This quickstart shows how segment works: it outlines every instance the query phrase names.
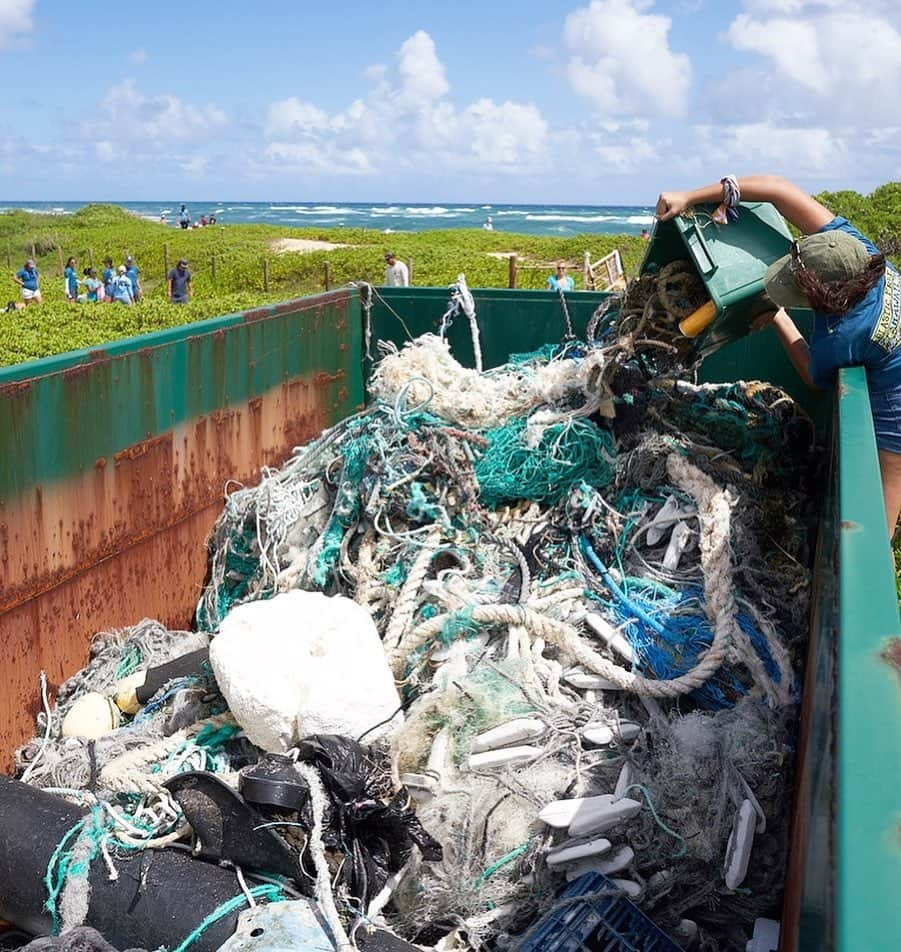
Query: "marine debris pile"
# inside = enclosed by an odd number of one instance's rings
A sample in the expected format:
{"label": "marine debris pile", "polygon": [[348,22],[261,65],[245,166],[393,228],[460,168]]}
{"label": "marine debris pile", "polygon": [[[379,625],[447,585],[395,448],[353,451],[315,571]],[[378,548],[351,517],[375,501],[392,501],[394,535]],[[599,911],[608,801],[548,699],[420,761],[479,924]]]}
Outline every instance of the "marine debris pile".
{"label": "marine debris pile", "polygon": [[[370,381],[371,405],[325,432],[254,486],[230,492],[211,539],[209,582],[197,610],[198,634],[171,633],[152,621],[98,637],[90,665],[65,685],[33,741],[19,752],[20,779],[84,806],[84,819],[46,869],[46,905],[56,931],[88,920],[93,869],[108,878],[131,851],[182,847],[240,872],[237,902],[315,897],[335,948],[363,947],[373,930],[384,929],[419,947],[438,950],[534,948],[542,923],[607,895],[630,901],[677,946],[707,950],[743,949],[758,917],[778,918],[786,854],[800,660],[807,623],[817,458],[813,424],[786,394],[767,384],[698,385],[688,382],[671,306],[645,281],[597,312],[583,342],[572,337],[482,373],[460,366],[441,335],[383,347]],[[212,842],[196,799],[235,799],[250,831],[240,843]],[[590,895],[558,898],[583,876]],[[254,855],[247,842],[265,833],[265,848]]]}

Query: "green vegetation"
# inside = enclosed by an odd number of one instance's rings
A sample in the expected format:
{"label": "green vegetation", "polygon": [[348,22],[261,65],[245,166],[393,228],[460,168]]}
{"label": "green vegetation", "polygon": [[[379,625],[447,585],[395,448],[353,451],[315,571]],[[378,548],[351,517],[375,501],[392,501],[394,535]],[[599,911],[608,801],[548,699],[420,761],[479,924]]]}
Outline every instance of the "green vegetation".
{"label": "green vegetation", "polygon": [[[578,271],[586,249],[595,261],[618,246],[628,271],[638,263],[645,244],[631,236],[585,235],[561,239],[474,230],[447,230],[389,235],[375,230],[304,228],[236,224],[185,231],[140,219],[115,206],[91,205],[70,216],[38,215],[16,210],[0,215],[0,257],[9,254],[10,268],[2,267],[0,306],[21,297],[11,275],[34,250],[45,302],[22,311],[0,315],[0,365],[11,364],[244,309],[264,303],[324,290],[326,261],[332,288],[354,281],[382,282],[384,274],[383,253],[388,246],[402,259],[412,260],[415,285],[448,286],[463,271],[471,287],[503,287],[508,285],[508,260],[489,255],[514,252],[521,258],[518,287],[542,288],[553,261],[563,257]],[[79,274],[92,260],[99,274],[107,254],[119,265],[126,254],[133,254],[139,266],[146,299],[134,307],[105,304],[73,304],[65,300],[61,265],[70,254],[76,257]],[[181,256],[187,259],[194,278],[195,298],[188,306],[175,306],[166,301],[165,247],[171,267]],[[272,243],[283,238],[312,239],[354,246],[302,253],[275,253]],[[264,289],[263,261],[268,260],[269,290]]]}
{"label": "green vegetation", "polygon": [[836,214],[846,218],[868,237],[889,257],[901,256],[901,182],[892,182],[880,186],[867,196],[848,190],[821,193],[815,197]]}

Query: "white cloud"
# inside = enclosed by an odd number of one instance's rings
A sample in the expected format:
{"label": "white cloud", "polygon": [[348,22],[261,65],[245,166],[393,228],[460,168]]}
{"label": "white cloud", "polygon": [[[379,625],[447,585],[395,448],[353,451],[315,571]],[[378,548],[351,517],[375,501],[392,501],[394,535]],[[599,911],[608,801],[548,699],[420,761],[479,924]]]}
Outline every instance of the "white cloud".
{"label": "white cloud", "polygon": [[685,114],[691,77],[691,62],[686,54],[674,52],[669,46],[670,17],[649,12],[652,0],[593,0],[590,4],[569,14],[564,24],[564,42],[570,56],[566,71],[573,89],[590,101],[605,115],[630,115],[638,112],[678,117]]}
{"label": "white cloud", "polygon": [[541,163],[549,127],[534,104],[509,101],[498,103],[487,96],[460,107],[449,98],[450,85],[431,36],[420,30],[399,46],[395,75],[383,67],[370,67],[366,73],[374,85],[368,97],[356,99],[344,109],[330,114],[316,104],[293,96],[269,104],[264,132],[269,141],[259,161],[294,167],[298,172],[371,174],[398,169],[435,172],[445,168],[472,172],[521,171]]}
{"label": "white cloud", "polygon": [[10,47],[24,34],[31,32],[34,26],[32,18],[35,0],[0,0],[0,49]]}
{"label": "white cloud", "polygon": [[716,126],[695,126],[698,149],[708,162],[722,163],[723,168],[745,166],[751,156],[760,169],[792,170],[791,175],[808,178],[813,174],[828,170],[835,171],[844,165],[848,147],[843,137],[826,128],[814,127],[782,127],[763,122],[738,124],[730,127]]}
{"label": "white cloud", "polygon": [[415,104],[427,104],[435,102],[448,93],[450,88],[445,76],[444,67],[438,58],[434,42],[429,34],[421,29],[402,44],[398,53],[398,69],[401,79],[401,92],[404,98]]}
{"label": "white cloud", "polygon": [[149,56],[145,50],[141,49],[136,49],[129,53],[128,56],[129,61],[135,64],[140,65],[145,63],[149,60]]}
{"label": "white cloud", "polygon": [[266,134],[273,138],[288,137],[322,131],[330,128],[330,122],[326,113],[318,107],[302,101],[296,97],[289,98],[271,103],[267,111]]}
{"label": "white cloud", "polygon": [[225,114],[217,105],[194,106],[171,94],[148,96],[138,90],[133,80],[127,79],[107,90],[99,105],[100,118],[112,127],[125,139],[165,145],[174,141],[183,142],[202,140],[220,132],[229,122]]}
{"label": "white cloud", "polygon": [[736,50],[757,54],[767,59],[782,83],[781,112],[785,115],[787,102],[798,112],[807,112],[832,126],[837,120],[855,120],[862,125],[883,115],[887,105],[901,96],[901,19],[898,6],[873,2],[865,4],[849,0],[751,0],[728,27],[725,38]]}

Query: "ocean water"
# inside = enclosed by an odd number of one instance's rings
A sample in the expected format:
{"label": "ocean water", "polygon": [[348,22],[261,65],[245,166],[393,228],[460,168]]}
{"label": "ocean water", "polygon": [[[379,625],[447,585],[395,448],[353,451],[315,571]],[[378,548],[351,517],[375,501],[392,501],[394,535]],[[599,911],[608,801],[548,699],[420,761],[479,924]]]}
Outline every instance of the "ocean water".
{"label": "ocean water", "polygon": [[[585,233],[637,234],[653,222],[653,208],[644,206],[421,204],[347,203],[187,202],[192,221],[214,213],[221,224],[253,223],[307,227],[356,227],[377,229],[385,233],[454,228],[481,228],[489,215],[496,230],[558,237]],[[181,202],[125,202],[114,202],[143,217],[156,221],[165,213],[171,226],[176,227]],[[30,202],[0,201],[0,212],[15,208],[59,214],[71,214],[83,206],[86,202]]]}

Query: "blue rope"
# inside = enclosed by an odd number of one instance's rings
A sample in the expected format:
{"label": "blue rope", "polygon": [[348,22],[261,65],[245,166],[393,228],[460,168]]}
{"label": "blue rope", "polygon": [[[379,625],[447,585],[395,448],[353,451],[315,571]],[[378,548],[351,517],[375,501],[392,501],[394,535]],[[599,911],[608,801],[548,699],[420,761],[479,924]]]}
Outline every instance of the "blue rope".
{"label": "blue rope", "polygon": [[[184,952],[188,949],[211,927],[217,922],[238,908],[247,903],[247,896],[242,893],[223,903],[211,913],[175,948],[172,952]],[[281,890],[276,886],[267,884],[255,887],[250,890],[250,895],[255,899],[262,899],[272,902],[284,900],[284,896]]]}

